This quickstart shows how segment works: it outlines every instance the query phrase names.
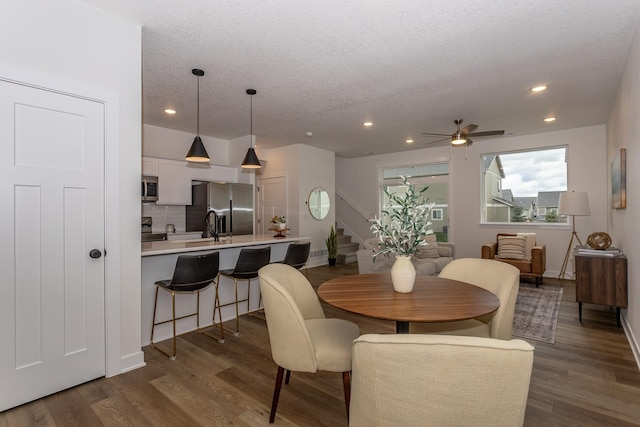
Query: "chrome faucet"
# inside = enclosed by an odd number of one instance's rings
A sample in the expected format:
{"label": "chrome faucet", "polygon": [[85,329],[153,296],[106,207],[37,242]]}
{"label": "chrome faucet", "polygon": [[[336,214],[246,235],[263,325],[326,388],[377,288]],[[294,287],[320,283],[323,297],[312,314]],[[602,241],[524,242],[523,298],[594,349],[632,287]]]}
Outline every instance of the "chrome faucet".
{"label": "chrome faucet", "polygon": [[[220,232],[219,225],[218,216],[215,210],[211,209],[206,213],[205,220],[205,225],[204,238],[210,237],[210,236],[214,238],[214,241],[219,241],[219,236]],[[213,228],[210,220],[211,213],[214,217]],[[212,233],[212,228],[214,229]]]}

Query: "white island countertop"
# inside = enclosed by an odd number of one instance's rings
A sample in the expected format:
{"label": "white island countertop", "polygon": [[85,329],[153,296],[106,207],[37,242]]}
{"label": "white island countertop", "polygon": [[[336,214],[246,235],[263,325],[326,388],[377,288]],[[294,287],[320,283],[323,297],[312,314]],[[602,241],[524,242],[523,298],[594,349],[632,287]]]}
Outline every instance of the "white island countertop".
{"label": "white island countertop", "polygon": [[171,240],[146,242],[142,242],[141,251],[141,257],[160,255],[184,253],[207,250],[232,248],[270,244],[284,243],[305,240],[310,240],[310,237],[290,236],[285,236],[281,238],[276,238],[270,235],[247,235],[233,236],[232,238],[222,237],[216,243],[213,238],[169,241]]}

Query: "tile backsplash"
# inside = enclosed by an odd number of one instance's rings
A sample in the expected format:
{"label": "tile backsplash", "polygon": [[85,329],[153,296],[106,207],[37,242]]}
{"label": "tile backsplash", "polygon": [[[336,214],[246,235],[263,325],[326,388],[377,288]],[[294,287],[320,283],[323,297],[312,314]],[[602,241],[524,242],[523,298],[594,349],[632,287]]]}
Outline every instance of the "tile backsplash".
{"label": "tile backsplash", "polygon": [[186,211],[185,206],[158,205],[153,203],[148,203],[142,204],[142,216],[148,216],[152,217],[152,231],[155,233],[161,233],[165,232],[166,224],[174,224],[176,232],[185,232],[186,228]]}

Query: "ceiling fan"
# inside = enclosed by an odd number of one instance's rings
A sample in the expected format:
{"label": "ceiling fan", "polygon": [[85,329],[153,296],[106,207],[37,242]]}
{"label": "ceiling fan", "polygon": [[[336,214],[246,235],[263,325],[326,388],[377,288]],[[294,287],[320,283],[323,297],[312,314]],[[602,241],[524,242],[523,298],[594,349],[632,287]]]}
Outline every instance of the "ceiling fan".
{"label": "ceiling fan", "polygon": [[480,137],[504,135],[505,131],[503,130],[498,130],[479,132],[472,133],[479,126],[475,124],[470,124],[461,129],[460,126],[464,119],[456,119],[454,122],[457,128],[456,132],[450,135],[449,134],[431,133],[423,132],[422,135],[426,137],[443,137],[434,141],[428,142],[424,145],[431,146],[443,145],[444,141],[449,141],[452,146],[470,145],[474,142],[469,137]]}

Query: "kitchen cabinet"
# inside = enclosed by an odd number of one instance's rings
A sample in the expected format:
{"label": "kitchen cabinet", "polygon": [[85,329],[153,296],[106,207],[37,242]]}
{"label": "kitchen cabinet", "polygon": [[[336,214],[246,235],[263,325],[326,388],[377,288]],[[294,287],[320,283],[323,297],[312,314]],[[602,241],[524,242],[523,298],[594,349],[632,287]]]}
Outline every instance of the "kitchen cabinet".
{"label": "kitchen cabinet", "polygon": [[188,166],[190,168],[193,180],[210,181],[215,182],[238,183],[238,178],[237,174],[238,172],[237,168],[225,166],[206,164],[193,164]]}
{"label": "kitchen cabinet", "polygon": [[142,157],[142,176],[153,176],[158,177],[158,158]]}
{"label": "kitchen cabinet", "polygon": [[174,205],[191,205],[192,201],[191,190],[191,172],[186,162],[162,159],[158,159],[158,199],[157,204]]}
{"label": "kitchen cabinet", "polygon": [[617,320],[618,327],[620,327],[620,308],[627,308],[627,260],[624,255],[614,256],[592,255],[575,255],[576,285],[576,300],[579,304],[579,318],[582,322],[582,303],[588,303],[606,305],[616,308]]}

